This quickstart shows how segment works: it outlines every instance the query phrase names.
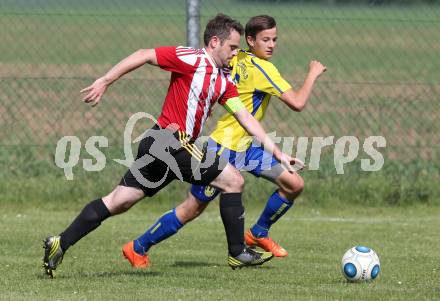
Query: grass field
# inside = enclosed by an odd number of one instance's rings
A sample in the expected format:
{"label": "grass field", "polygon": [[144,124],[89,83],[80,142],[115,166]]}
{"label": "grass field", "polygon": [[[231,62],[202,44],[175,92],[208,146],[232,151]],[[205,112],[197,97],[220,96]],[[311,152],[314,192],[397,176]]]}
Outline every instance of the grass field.
{"label": "grass field", "polygon": [[[437,300],[440,293],[439,275],[440,269],[440,256],[437,250],[440,240],[437,230],[440,226],[440,208],[414,207],[409,209],[352,207],[345,209],[313,209],[298,204],[273,229],[272,234],[290,253],[286,259],[275,259],[261,267],[232,271],[226,264],[226,244],[218,211],[218,202],[213,203],[201,217],[185,227],[174,237],[152,249],[150,253],[153,266],[146,271],[132,270],[120,253],[121,245],[136,236],[160,214],[168,208],[151,200],[140,204],[124,215],[108,220],[97,230],[70,249],[58,271],[57,278],[52,280],[43,277],[40,262],[43,252],[41,239],[47,234],[62,230],[82,206],[62,206],[63,210],[55,209],[53,204],[34,207],[30,205],[14,206],[4,206],[0,216],[2,228],[0,239],[2,243],[2,253],[0,257],[0,300],[9,300],[205,300],[394,300]],[[356,244],[365,244],[375,249],[380,257],[382,270],[379,278],[370,283],[357,284],[347,283],[340,273],[340,260],[345,250]],[[258,214],[256,207],[248,204],[247,225],[251,224]]]}

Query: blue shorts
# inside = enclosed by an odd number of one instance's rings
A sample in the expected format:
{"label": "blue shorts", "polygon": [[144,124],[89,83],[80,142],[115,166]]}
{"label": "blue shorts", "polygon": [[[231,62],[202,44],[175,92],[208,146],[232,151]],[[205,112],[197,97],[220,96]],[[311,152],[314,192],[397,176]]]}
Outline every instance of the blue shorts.
{"label": "blue shorts", "polygon": [[[241,152],[237,152],[224,147],[210,138],[207,145],[206,152],[215,152],[223,158],[227,159],[229,163],[239,170],[249,172],[257,177],[261,176],[262,171],[269,170],[274,166],[280,164],[278,160],[276,160],[272,154],[264,150],[264,147],[260,145],[256,145],[252,144],[246,151]],[[197,199],[203,202],[209,202],[214,199],[220,192],[219,190],[211,186],[197,185],[192,185],[191,192]]]}
{"label": "blue shorts", "polygon": [[245,151],[241,152],[237,152],[224,147],[213,140],[209,138],[207,146],[207,152],[216,152],[220,156],[227,159],[231,165],[241,171],[247,171],[258,177],[261,175],[262,170],[267,170],[276,164],[280,163],[274,158],[272,154],[264,150],[264,147],[260,146],[256,146],[253,144]]}

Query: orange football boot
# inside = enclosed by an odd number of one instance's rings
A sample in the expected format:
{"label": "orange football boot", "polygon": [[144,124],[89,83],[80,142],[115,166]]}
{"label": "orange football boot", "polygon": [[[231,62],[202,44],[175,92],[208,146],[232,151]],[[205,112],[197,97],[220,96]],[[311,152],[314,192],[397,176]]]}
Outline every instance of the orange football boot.
{"label": "orange football boot", "polygon": [[285,249],[272,240],[270,237],[266,237],[260,238],[255,237],[250,230],[246,230],[245,237],[245,241],[247,245],[251,247],[253,246],[257,246],[263,249],[268,252],[270,252],[276,257],[285,257],[289,254],[288,253]]}
{"label": "orange football boot", "polygon": [[122,251],[124,257],[129,261],[132,266],[132,267],[137,268],[144,269],[150,266],[149,257],[146,255],[141,255],[135,252],[133,246],[134,242],[130,241],[123,246]]}

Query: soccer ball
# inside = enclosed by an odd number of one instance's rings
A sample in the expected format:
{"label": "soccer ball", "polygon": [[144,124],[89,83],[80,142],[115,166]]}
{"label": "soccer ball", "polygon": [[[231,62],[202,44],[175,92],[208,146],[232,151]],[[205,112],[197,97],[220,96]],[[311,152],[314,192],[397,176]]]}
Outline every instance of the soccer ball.
{"label": "soccer ball", "polygon": [[375,251],[367,247],[363,246],[355,246],[346,251],[342,258],[341,266],[342,270],[342,273],[347,280],[353,282],[358,282],[371,280],[377,278],[380,271],[380,263],[379,258]]}

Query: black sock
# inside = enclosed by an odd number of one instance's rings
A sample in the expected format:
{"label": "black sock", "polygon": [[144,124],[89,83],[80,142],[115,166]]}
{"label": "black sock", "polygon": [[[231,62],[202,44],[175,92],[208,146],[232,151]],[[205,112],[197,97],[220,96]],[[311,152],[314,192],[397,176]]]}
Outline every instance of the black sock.
{"label": "black sock", "polygon": [[65,231],[60,234],[61,238],[60,243],[62,250],[65,251],[90,232],[97,228],[101,223],[103,221],[111,215],[101,198],[91,202],[85,206],[81,212],[70,225]]}
{"label": "black sock", "polygon": [[228,193],[224,194],[221,194],[220,201],[220,211],[222,220],[224,225],[227,238],[228,248],[230,255],[234,257],[239,255],[245,247],[244,242],[244,209],[241,198],[242,193]]}

